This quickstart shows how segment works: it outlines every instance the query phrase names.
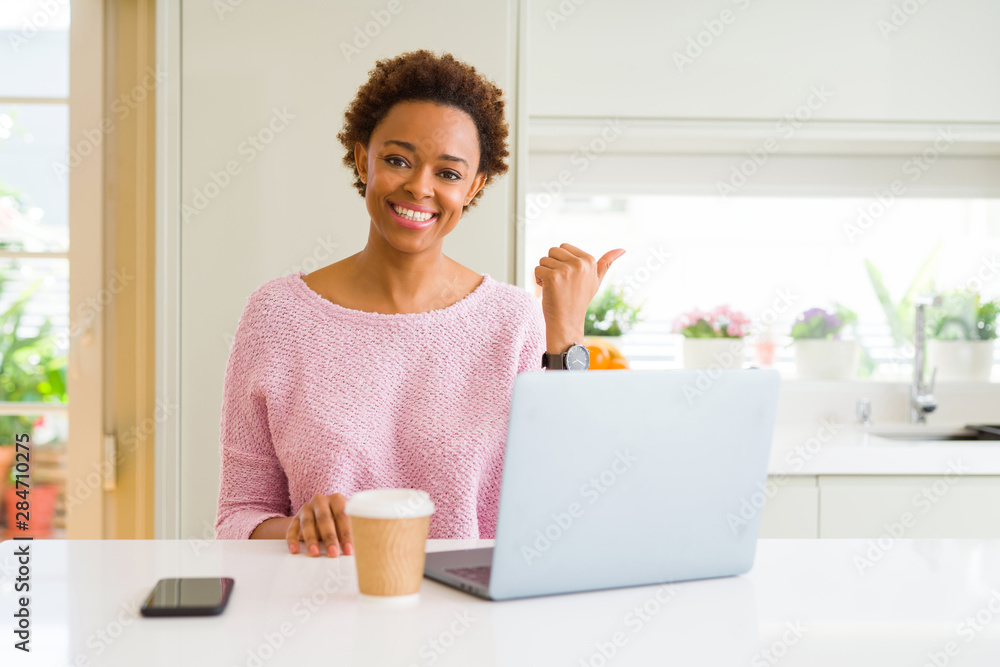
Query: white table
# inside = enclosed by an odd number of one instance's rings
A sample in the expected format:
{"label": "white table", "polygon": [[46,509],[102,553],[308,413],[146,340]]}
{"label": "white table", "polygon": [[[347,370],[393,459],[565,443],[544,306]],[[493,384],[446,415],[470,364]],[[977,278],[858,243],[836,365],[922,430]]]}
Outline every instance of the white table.
{"label": "white table", "polygon": [[[0,543],[0,665],[214,666],[333,665],[411,666],[438,665],[594,665],[797,665],[846,667],[930,664],[928,654],[937,654],[938,666],[1000,665],[1000,540],[900,540],[881,550],[879,559],[861,573],[855,561],[873,546],[868,540],[760,540],[754,571],[739,577],[490,603],[425,579],[418,604],[406,609],[368,603],[358,596],[353,557],[330,558],[288,554],[283,541],[33,541],[32,545],[32,654],[12,650],[14,540]],[[228,608],[220,617],[144,619],[137,608],[159,577],[232,575],[236,582]],[[490,545],[489,541],[431,541],[428,550]],[[978,612],[982,625],[959,626]]]}

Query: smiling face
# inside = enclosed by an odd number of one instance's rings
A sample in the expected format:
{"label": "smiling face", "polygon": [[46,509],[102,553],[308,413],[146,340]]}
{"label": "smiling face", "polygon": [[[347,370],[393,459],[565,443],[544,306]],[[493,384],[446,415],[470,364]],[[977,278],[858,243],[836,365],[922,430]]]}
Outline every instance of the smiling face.
{"label": "smiling face", "polygon": [[393,107],[374,130],[367,148],[360,143],[355,146],[355,157],[360,177],[366,185],[366,205],[374,227],[385,241],[401,252],[416,253],[442,244],[444,238],[457,225],[463,210],[485,183],[485,175],[477,173],[480,156],[478,134],[472,118],[462,110],[426,102],[400,102]]}

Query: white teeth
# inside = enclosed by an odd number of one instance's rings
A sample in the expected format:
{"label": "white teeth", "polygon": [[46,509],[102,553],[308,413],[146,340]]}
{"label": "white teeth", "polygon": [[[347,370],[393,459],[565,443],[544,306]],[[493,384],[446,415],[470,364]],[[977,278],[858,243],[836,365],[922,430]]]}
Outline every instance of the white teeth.
{"label": "white teeth", "polygon": [[413,221],[420,222],[426,221],[434,217],[434,214],[425,212],[419,212],[415,211],[395,205],[392,205],[393,210],[400,216]]}

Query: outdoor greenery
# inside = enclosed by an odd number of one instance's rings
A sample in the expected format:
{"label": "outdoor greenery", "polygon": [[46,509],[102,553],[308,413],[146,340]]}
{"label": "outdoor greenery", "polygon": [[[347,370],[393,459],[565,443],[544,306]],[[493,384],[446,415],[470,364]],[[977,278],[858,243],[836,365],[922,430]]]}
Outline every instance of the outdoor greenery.
{"label": "outdoor greenery", "polygon": [[[66,381],[66,355],[59,355],[50,319],[46,318],[35,336],[23,336],[21,322],[25,307],[41,283],[40,279],[22,292],[17,298],[0,316],[0,400],[63,403],[67,402]],[[25,415],[0,416],[0,446],[14,444],[16,434],[32,432],[32,420]],[[9,281],[8,268],[0,268],[0,296]]]}
{"label": "outdoor greenery", "polygon": [[884,283],[881,273],[869,259],[865,261],[870,280],[884,312],[894,340],[898,346],[908,342],[912,344],[914,340],[914,324],[915,314],[914,299],[918,294],[934,292],[934,277],[937,271],[943,242],[938,242],[917,273],[907,290],[898,303],[894,303]]}
{"label": "outdoor greenery", "polygon": [[941,340],[993,340],[997,338],[996,322],[1000,305],[997,301],[980,302],[980,295],[976,292],[965,290],[953,290],[943,294],[942,305],[937,308],[929,309],[928,329],[930,337]]}
{"label": "outdoor greenery", "polygon": [[609,286],[602,291],[590,304],[586,315],[584,332],[586,336],[619,336],[628,332],[632,326],[642,319],[638,316],[643,304],[636,306],[632,306],[625,300],[625,288],[616,288]]}

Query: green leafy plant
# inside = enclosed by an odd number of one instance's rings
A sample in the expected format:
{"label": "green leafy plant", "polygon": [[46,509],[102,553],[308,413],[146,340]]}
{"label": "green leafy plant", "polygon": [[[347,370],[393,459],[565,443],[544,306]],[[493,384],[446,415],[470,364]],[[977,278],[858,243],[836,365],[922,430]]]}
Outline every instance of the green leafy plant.
{"label": "green leafy plant", "polygon": [[[7,401],[21,401],[63,403],[67,402],[66,381],[66,355],[59,355],[50,319],[46,317],[35,336],[21,336],[21,321],[25,307],[41,283],[39,279],[26,289],[17,298],[0,316],[0,399]],[[20,415],[0,415],[0,446],[12,446],[18,433],[32,433],[33,421],[27,417]],[[0,295],[9,281],[5,269],[0,269]]]}
{"label": "green leafy plant", "polygon": [[914,338],[914,299],[917,294],[934,291],[934,277],[937,271],[943,242],[939,241],[921,267],[899,302],[894,303],[884,283],[881,273],[869,259],[865,260],[867,271],[874,290],[884,312],[893,337],[896,344],[912,343]]}
{"label": "green leafy plant", "polygon": [[929,322],[928,331],[931,338],[942,340],[993,340],[997,338],[996,322],[1000,305],[997,301],[980,302],[980,294],[969,290],[953,290],[942,294],[942,306],[929,309]]}
{"label": "green leafy plant", "polygon": [[839,304],[835,304],[835,311],[830,313],[820,308],[811,308],[801,314],[793,324],[790,335],[793,340],[810,339],[828,339],[839,340],[842,332],[846,327],[856,325],[857,319],[856,313]]}
{"label": "green leafy plant", "polygon": [[590,303],[586,314],[584,335],[589,336],[619,336],[628,332],[632,326],[641,320],[639,314],[645,302],[637,306],[630,305],[625,298],[625,289],[608,286]]}

